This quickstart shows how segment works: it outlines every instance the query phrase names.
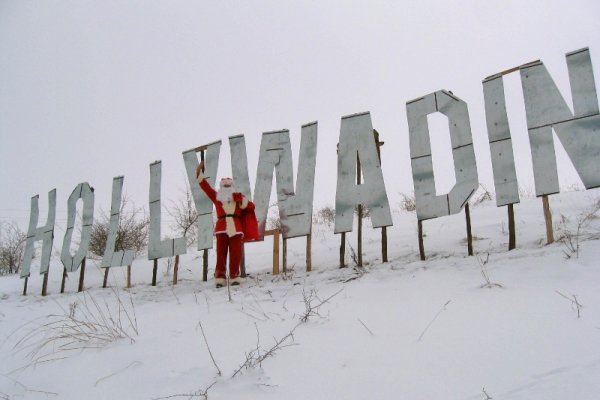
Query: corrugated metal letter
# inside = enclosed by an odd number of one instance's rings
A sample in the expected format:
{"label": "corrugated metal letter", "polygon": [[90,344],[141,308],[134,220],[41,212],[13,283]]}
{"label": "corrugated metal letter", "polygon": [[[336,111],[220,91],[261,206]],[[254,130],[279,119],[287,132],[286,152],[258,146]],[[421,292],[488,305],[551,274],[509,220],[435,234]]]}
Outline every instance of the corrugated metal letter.
{"label": "corrugated metal letter", "polygon": [[150,164],[150,182],[149,197],[150,219],[149,232],[148,259],[152,260],[186,253],[186,241],[184,237],[178,238],[161,240],[161,160]]}
{"label": "corrugated metal letter", "polygon": [[[417,220],[424,220],[458,213],[476,190],[478,186],[478,177],[467,105],[464,101],[445,91],[438,91],[407,103],[407,113],[409,128],[411,161],[416,201]],[[427,115],[436,112],[440,112],[448,117],[449,127],[456,180],[456,183],[447,195],[436,195],[435,183],[432,160],[429,129],[427,119]]]}
{"label": "corrugated metal letter", "polygon": [[502,74],[483,80],[483,86],[487,127],[493,171],[496,196],[496,202],[498,207],[519,202],[520,200],[513,151],[511,134],[509,126],[506,108],[504,88]]}
{"label": "corrugated metal letter", "polygon": [[[68,272],[76,271],[87,254],[90,240],[93,221],[94,207],[94,192],[87,182],[78,184],[69,197],[68,202],[68,212],[67,225],[63,242],[61,254],[61,261]],[[79,199],[83,200],[82,216],[81,239],[77,250],[75,254],[71,256],[70,248],[75,227],[76,209],[76,204]]]}
{"label": "corrugated metal letter", "polygon": [[543,63],[539,62],[525,65],[520,70],[522,87],[524,95],[536,190],[537,197],[560,192],[552,132],[553,128],[583,183],[587,189],[600,187],[600,119],[598,102],[589,49],[585,48],[566,54],[566,58],[574,107],[574,114],[569,108]]}
{"label": "corrugated metal letter", "polygon": [[254,195],[254,200],[256,207],[256,214],[259,224],[259,231],[262,238],[267,217],[274,170],[276,174],[277,200],[283,236],[285,238],[291,238],[310,234],[313,200],[317,137],[317,122],[302,126],[301,140],[296,190],[294,189],[292,155],[289,131],[285,130],[263,133],[258,163]]}
{"label": "corrugated metal letter", "polygon": [[122,200],[122,189],[124,180],[123,176],[113,178],[111,209],[110,221],[109,226],[109,231],[107,237],[105,250],[102,261],[101,267],[104,268],[127,266],[131,265],[135,256],[135,252],[131,250],[119,251],[115,251],[115,246],[118,234],[120,215]]}
{"label": "corrugated metal letter", "polygon": [[[213,204],[200,187],[196,178],[195,173],[198,163],[197,152],[194,149],[183,152],[183,156],[187,174],[195,206],[198,213],[197,228],[197,246],[198,250],[209,249],[213,247]],[[210,184],[214,187],[216,179],[219,157],[220,153],[221,141],[217,141],[207,145],[205,152],[205,160],[204,175]]]}
{"label": "corrugated metal letter", "polygon": [[42,252],[40,262],[40,275],[49,271],[49,263],[53,244],[56,209],[56,189],[52,189],[48,194],[48,216],[45,226],[37,227],[39,216],[39,195],[33,196],[31,200],[30,219],[24,253],[20,269],[20,278],[30,277],[30,271],[31,263],[34,253],[34,243],[42,239]]}
{"label": "corrugated metal letter", "polygon": [[[390,209],[373,133],[370,112],[342,117],[339,143],[338,148],[338,173],[336,195],[336,215],[334,232],[338,233],[352,231],[354,211],[356,205],[361,204],[369,208],[373,228],[393,225]],[[357,156],[360,161],[363,178],[363,183],[356,185]]]}

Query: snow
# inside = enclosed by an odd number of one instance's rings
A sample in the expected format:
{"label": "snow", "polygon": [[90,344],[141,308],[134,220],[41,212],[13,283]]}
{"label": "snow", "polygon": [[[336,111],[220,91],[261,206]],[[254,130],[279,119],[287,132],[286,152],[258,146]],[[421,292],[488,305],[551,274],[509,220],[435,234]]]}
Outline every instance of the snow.
{"label": "snow", "polygon": [[[600,220],[593,217],[580,233],[580,252],[567,259],[565,243],[546,244],[541,199],[525,198],[516,207],[517,249],[508,252],[506,208],[498,208],[490,201],[471,207],[475,256],[467,257],[464,214],[424,222],[426,261],[419,261],[415,213],[394,212],[394,226],[388,229],[390,262],[381,263],[380,230],[371,229],[366,219],[364,234],[364,269],[356,268],[348,254],[348,268],[338,269],[339,239],[327,225],[314,225],[312,273],[304,272],[304,238],[288,240],[288,273],[271,276],[272,238],[246,247],[247,270],[251,275],[242,286],[231,289],[231,302],[226,288],[215,289],[212,280],[201,282],[201,253],[192,249],[182,258],[178,284],[173,287],[165,259],[161,261],[158,286],[151,287],[152,263],[140,257],[133,265],[133,288],[125,289],[125,269],[114,269],[109,276],[110,289],[102,289],[102,274],[95,262],[88,262],[85,293],[76,293],[78,273],[69,275],[66,293],[59,294],[61,269],[56,253],[50,268],[49,296],[40,297],[41,277],[35,273],[29,280],[28,296],[22,296],[23,281],[16,276],[0,277],[0,399],[150,399],[157,398],[264,399],[363,399],[367,398],[450,399],[497,399],[596,399],[600,390],[600,268]],[[66,343],[54,340],[45,350],[50,360],[30,358],[26,344],[39,345],[43,341],[41,324],[47,323],[49,314],[64,322],[74,304],[77,318],[96,303],[106,314],[118,319],[119,300],[137,326],[136,335],[122,311],[121,321],[131,338],[113,339],[99,349],[84,341],[68,352],[59,348]],[[575,232],[578,219],[598,201],[598,191],[560,193],[550,197],[557,239],[566,231]],[[289,333],[293,333],[260,364],[234,374],[258,345],[261,355]],[[318,308],[303,322],[307,302]],[[348,243],[356,249],[356,233],[348,234]],[[481,269],[487,272],[491,285],[486,285]],[[578,316],[573,294],[582,306]]]}

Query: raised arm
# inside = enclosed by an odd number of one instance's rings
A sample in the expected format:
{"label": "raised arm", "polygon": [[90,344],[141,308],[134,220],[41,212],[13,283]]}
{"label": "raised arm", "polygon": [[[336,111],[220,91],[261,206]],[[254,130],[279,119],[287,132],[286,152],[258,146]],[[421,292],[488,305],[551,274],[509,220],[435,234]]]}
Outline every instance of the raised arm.
{"label": "raised arm", "polygon": [[205,178],[202,173],[204,168],[204,161],[201,161],[196,169],[196,174],[197,180],[201,188],[206,194],[213,203],[216,203],[216,192]]}

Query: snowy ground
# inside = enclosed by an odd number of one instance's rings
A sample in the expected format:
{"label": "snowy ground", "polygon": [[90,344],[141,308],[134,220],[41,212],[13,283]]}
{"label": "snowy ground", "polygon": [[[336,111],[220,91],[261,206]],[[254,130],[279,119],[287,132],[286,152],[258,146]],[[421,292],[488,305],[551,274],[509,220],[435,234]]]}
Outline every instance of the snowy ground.
{"label": "snowy ground", "polygon": [[[579,254],[571,254],[563,242],[546,246],[541,199],[529,198],[516,206],[517,250],[507,251],[507,211],[490,202],[471,208],[476,257],[467,257],[464,214],[424,222],[427,261],[419,262],[415,213],[394,213],[394,226],[388,230],[390,263],[381,263],[379,230],[364,229],[364,269],[354,268],[351,256],[347,256],[348,268],[338,269],[339,238],[325,225],[314,226],[313,272],[305,273],[303,238],[288,241],[288,273],[271,276],[271,239],[247,247],[247,269],[251,276],[242,287],[232,289],[229,302],[227,289],[214,289],[212,280],[201,282],[201,256],[196,250],[183,257],[179,283],[173,286],[165,263],[160,266],[158,287],[150,287],[152,264],[142,258],[133,264],[134,288],[124,290],[124,268],[111,271],[111,289],[101,289],[102,274],[94,264],[88,264],[85,294],[77,294],[77,273],[69,277],[66,294],[59,294],[61,271],[57,257],[51,268],[48,297],[40,297],[41,277],[32,274],[27,297],[21,295],[23,282],[17,277],[0,277],[0,399],[152,399],[156,398],[265,399],[365,399],[369,398],[432,399],[597,399],[600,392],[600,218],[593,218],[581,229]],[[567,192],[550,198],[557,236],[576,232],[578,219],[600,198],[599,191]],[[83,320],[88,310],[105,326],[120,321],[130,338],[112,339],[99,348],[92,334],[74,344],[58,338],[70,315]],[[43,325],[52,322],[55,329],[43,337]],[[485,269],[491,284],[487,286],[481,270]],[[355,247],[355,235],[349,235],[349,243]],[[119,299],[127,314],[118,312]],[[242,365],[247,361],[258,365],[246,368]],[[94,304],[103,310],[104,322]],[[307,317],[307,305],[314,307]]]}

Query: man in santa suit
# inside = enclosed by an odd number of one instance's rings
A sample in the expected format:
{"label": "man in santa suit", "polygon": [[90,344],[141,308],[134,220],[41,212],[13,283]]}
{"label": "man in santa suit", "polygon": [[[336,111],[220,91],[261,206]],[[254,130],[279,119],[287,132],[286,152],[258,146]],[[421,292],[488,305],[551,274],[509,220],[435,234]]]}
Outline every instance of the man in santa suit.
{"label": "man in santa suit", "polygon": [[229,275],[231,285],[239,285],[242,280],[240,276],[240,266],[244,233],[242,223],[242,214],[243,210],[249,211],[254,209],[255,205],[239,192],[235,191],[232,178],[221,178],[218,192],[214,190],[202,174],[204,162],[200,162],[196,170],[197,180],[201,188],[215,205],[217,220],[215,227],[216,245],[216,256],[215,279],[217,288],[224,286],[226,282],[226,259],[229,252]]}

